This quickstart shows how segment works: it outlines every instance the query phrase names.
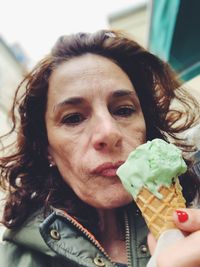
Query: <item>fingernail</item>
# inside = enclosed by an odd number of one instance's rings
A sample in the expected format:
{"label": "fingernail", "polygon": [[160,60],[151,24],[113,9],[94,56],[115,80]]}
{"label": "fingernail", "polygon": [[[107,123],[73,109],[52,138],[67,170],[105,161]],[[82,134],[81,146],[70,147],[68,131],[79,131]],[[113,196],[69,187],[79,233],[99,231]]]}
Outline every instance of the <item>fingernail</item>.
{"label": "fingernail", "polygon": [[187,221],[189,217],[187,213],[185,211],[177,210],[176,209],[176,213],[178,217],[179,222],[183,223]]}

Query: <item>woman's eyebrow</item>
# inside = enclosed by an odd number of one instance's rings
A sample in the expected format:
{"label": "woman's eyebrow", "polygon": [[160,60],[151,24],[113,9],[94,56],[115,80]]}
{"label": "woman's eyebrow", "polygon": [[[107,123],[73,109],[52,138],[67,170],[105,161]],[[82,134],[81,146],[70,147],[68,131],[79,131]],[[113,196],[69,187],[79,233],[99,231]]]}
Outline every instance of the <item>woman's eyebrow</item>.
{"label": "woman's eyebrow", "polygon": [[129,90],[119,89],[121,90],[117,90],[112,93],[111,97],[115,98],[127,96],[136,96],[136,94],[133,90]]}
{"label": "woman's eyebrow", "polygon": [[53,111],[55,112],[57,110],[69,105],[79,105],[83,103],[84,101],[85,100],[81,97],[71,97],[61,102],[54,106]]}
{"label": "woman's eyebrow", "polygon": [[[60,109],[69,105],[78,105],[83,104],[84,100],[84,98],[80,97],[71,97],[61,102],[54,106],[53,110],[54,112],[59,109]],[[121,90],[117,90],[112,93],[111,97],[113,98],[117,98],[127,96],[135,96],[136,94],[133,90],[129,90],[119,89]]]}

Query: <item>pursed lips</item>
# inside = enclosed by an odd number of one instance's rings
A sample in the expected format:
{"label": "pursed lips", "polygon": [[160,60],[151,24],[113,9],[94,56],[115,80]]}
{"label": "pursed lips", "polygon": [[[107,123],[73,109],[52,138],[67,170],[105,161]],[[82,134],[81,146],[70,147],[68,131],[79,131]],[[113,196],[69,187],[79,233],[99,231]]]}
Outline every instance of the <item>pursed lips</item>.
{"label": "pursed lips", "polygon": [[96,175],[108,177],[112,177],[116,176],[116,172],[119,167],[125,162],[123,161],[119,161],[115,163],[109,162],[104,163],[100,165],[91,172],[92,175]]}

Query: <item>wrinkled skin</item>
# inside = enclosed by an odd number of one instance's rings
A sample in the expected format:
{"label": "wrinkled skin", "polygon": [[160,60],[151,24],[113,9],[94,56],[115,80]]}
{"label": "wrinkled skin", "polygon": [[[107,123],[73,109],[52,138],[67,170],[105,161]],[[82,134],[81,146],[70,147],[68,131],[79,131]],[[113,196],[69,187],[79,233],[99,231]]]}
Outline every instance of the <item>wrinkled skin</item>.
{"label": "wrinkled skin", "polygon": [[58,169],[66,182],[83,201],[99,209],[109,209],[121,206],[129,203],[132,199],[130,195],[125,191],[119,179],[116,175],[116,170],[126,159],[129,153],[138,146],[145,142],[146,134],[146,128],[144,119],[139,100],[132,84],[126,73],[122,69],[109,59],[97,55],[87,54],[63,63],[54,71],[50,78],[49,85],[46,115],[46,121],[49,144],[49,159]]}

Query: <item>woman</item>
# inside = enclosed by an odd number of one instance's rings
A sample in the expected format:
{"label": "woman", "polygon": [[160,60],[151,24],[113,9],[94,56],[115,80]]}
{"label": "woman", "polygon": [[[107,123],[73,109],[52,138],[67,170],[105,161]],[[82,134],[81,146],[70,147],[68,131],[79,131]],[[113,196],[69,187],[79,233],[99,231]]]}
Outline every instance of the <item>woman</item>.
{"label": "woman", "polygon": [[[147,246],[147,228],[131,197],[124,189],[116,173],[117,168],[125,161],[129,153],[141,144],[154,138],[164,138],[164,132],[172,137],[195,124],[198,105],[182,90],[172,71],[166,64],[131,40],[116,32],[100,31],[93,34],[80,34],[60,37],[50,54],[46,56],[24,80],[17,90],[13,107],[13,132],[17,130],[17,143],[14,151],[8,156],[1,159],[2,186],[9,187],[3,217],[3,223],[8,229],[4,235],[4,243],[1,248],[1,266],[114,266],[112,264],[136,266],[146,266],[150,256]],[[198,192],[197,183],[188,172],[187,175],[190,179],[181,179],[188,206]],[[200,213],[194,209],[193,212],[199,216],[191,216],[188,221],[194,220],[195,229],[187,228],[195,235],[200,228],[198,220]],[[171,100],[177,100],[180,110],[170,109]],[[153,251],[154,243],[150,237],[149,246]],[[182,141],[175,139],[177,145]],[[187,267],[195,265],[188,263]],[[200,253],[198,259],[200,263]]]}

